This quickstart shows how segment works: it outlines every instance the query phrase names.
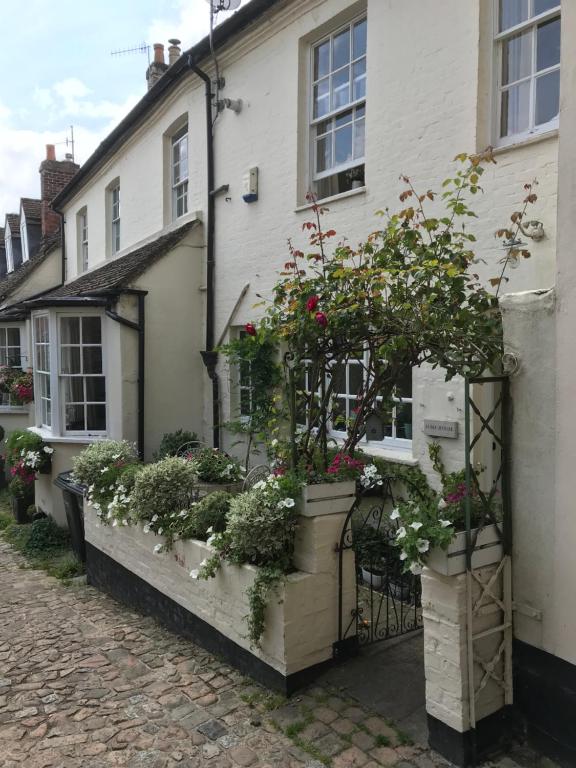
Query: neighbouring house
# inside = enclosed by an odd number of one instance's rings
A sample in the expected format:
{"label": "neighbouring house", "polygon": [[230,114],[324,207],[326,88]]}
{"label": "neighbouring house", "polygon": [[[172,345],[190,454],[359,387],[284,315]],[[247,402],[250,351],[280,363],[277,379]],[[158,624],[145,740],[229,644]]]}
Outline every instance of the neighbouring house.
{"label": "neighbouring house", "polygon": [[[37,504],[63,521],[62,503],[51,481],[89,441],[110,437],[136,440],[145,459],[151,457],[164,433],[181,427],[195,431],[206,441],[233,451],[235,440],[221,425],[246,415],[237,376],[217,354],[218,344],[240,334],[245,324],[257,318],[256,302],[269,294],[284,261],[289,237],[297,245],[312,211],[306,194],[312,191],[329,210],[325,222],[354,243],[380,225],[374,211],[396,204],[400,174],[409,174],[419,190],[438,189],[455,153],[493,147],[496,162],[481,179],[486,193],[476,198],[478,271],[484,281],[493,275],[505,251],[495,234],[522,201],[524,184],[538,178],[537,238],[530,241],[531,258],[511,274],[504,303],[507,339],[533,365],[511,380],[512,397],[526,405],[514,411],[512,438],[513,524],[519,529],[513,555],[517,671],[515,693],[518,709],[541,747],[575,762],[576,744],[568,716],[576,694],[576,630],[569,593],[576,530],[570,516],[572,337],[572,255],[575,158],[572,146],[575,51],[559,39],[571,40],[576,30],[575,10],[556,0],[486,0],[433,2],[418,0],[254,0],[214,31],[215,66],[208,38],[183,54],[173,41],[167,65],[159,43],[147,72],[148,92],[55,198],[52,206],[64,216],[65,247],[61,286],[17,303],[30,321],[36,391],[34,429],[55,448],[53,471],[37,483]],[[425,367],[413,371],[398,391],[381,439],[364,442],[365,452],[432,473],[424,420],[459,425],[441,442],[447,467],[461,469],[465,452],[464,383]],[[439,739],[459,743],[470,736],[463,698],[451,707],[435,707],[431,722]],[[342,373],[338,396],[345,414],[353,407],[359,372],[351,361]],[[540,435],[545,448],[540,471],[527,473],[521,464],[529,451],[534,468]],[[544,319],[528,326],[514,319],[537,306]],[[548,292],[545,306],[533,299],[556,285],[560,301],[558,313]],[[537,366],[549,366],[545,386],[520,377],[539,374]],[[19,242],[16,218],[6,221],[6,250],[14,232]],[[486,725],[499,710],[499,702],[486,712]],[[342,440],[342,430],[331,424],[331,438]],[[556,331],[565,344],[555,357]],[[546,423],[531,417],[545,407]]]}

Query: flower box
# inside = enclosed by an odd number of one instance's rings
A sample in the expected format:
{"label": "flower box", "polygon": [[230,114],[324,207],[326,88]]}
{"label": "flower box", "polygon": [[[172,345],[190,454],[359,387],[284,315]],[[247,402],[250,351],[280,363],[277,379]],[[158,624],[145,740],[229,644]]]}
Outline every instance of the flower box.
{"label": "flower box", "polygon": [[226,492],[232,494],[238,494],[242,492],[243,488],[243,482],[239,481],[228,483],[211,483],[199,481],[196,486],[201,496],[204,496],[216,492]]}
{"label": "flower box", "polygon": [[[466,571],[466,532],[458,532],[446,550],[437,547],[431,550],[426,559],[426,565],[431,569],[443,575],[450,576],[461,574]],[[474,528],[471,532],[473,540],[477,533],[476,544],[472,556],[472,569],[484,567],[499,562],[503,555],[501,536],[495,524],[491,524],[479,530]]]}
{"label": "flower box", "polygon": [[313,517],[319,515],[327,515],[347,512],[351,509],[356,497],[356,484],[354,480],[331,483],[322,483],[303,486],[302,501],[300,508],[300,514],[306,517]]}

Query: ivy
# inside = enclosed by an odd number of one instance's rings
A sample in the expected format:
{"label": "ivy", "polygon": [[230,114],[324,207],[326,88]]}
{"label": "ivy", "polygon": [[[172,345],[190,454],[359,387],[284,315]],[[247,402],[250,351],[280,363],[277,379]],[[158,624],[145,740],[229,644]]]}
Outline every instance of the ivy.
{"label": "ivy", "polygon": [[248,598],[250,613],[247,618],[248,636],[252,646],[260,647],[260,641],[265,628],[265,614],[271,595],[277,593],[285,577],[283,570],[272,566],[263,566],[258,569],[253,585],[247,589],[246,593]]}

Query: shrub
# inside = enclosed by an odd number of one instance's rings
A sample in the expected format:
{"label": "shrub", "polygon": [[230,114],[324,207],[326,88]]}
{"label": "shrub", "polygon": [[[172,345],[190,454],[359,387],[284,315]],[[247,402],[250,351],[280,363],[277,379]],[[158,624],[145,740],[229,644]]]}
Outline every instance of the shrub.
{"label": "shrub", "polygon": [[33,554],[66,547],[69,542],[69,535],[67,531],[61,528],[50,518],[45,518],[33,522],[30,527],[29,536],[24,548],[25,551]]}
{"label": "shrub", "polygon": [[136,463],[137,459],[134,446],[126,441],[118,441],[107,440],[96,442],[88,446],[79,454],[73,458],[73,475],[76,481],[89,487],[93,485],[97,486],[104,482],[109,482],[116,474],[113,470],[122,469],[125,465]]}
{"label": "shrub", "polygon": [[17,429],[10,433],[6,440],[6,461],[8,466],[12,467],[16,465],[22,456],[22,452],[33,451],[40,451],[44,445],[42,438],[38,435],[27,430]]}
{"label": "shrub", "polygon": [[144,466],[136,476],[131,501],[132,518],[148,522],[147,528],[159,534],[169,527],[172,514],[190,508],[193,498],[196,476],[190,462],[180,457],[167,457],[156,463]]}
{"label": "shrub", "polygon": [[180,448],[187,443],[198,441],[196,433],[181,429],[170,433],[165,433],[160,443],[158,450],[154,457],[158,460],[170,456],[176,456]]}
{"label": "shrub", "polygon": [[232,483],[240,480],[244,477],[244,472],[238,461],[217,448],[205,448],[189,456],[189,459],[193,465],[199,481],[209,483]]}
{"label": "shrub", "polygon": [[170,527],[174,538],[185,539],[191,538],[206,540],[211,533],[222,533],[226,527],[226,517],[230,508],[231,494],[225,492],[217,491],[206,496],[188,510],[178,513]]}
{"label": "shrub", "polygon": [[29,497],[32,498],[34,493],[33,486],[34,475],[30,475],[30,480],[24,479],[22,477],[18,476],[13,477],[9,484],[9,491],[11,495],[16,498],[25,498]]}

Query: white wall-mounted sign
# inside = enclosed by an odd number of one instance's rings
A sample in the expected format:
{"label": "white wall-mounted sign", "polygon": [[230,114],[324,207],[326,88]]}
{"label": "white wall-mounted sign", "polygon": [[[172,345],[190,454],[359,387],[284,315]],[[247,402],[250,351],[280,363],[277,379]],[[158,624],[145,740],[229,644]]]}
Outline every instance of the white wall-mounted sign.
{"label": "white wall-mounted sign", "polygon": [[432,420],[426,419],[424,422],[424,433],[429,436],[440,437],[452,439],[457,439],[459,433],[458,428],[459,424],[455,421],[448,421]]}

